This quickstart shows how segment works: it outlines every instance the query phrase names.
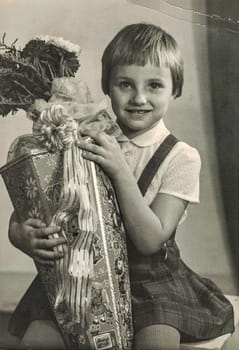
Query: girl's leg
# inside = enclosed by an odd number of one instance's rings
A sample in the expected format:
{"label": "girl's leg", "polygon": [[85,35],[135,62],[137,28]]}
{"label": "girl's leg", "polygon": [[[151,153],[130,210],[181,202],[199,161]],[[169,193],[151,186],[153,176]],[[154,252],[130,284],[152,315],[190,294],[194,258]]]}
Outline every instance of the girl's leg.
{"label": "girl's leg", "polygon": [[152,325],[142,329],[136,334],[135,339],[135,348],[138,350],[178,350],[180,342],[180,335],[177,329],[167,325]]}
{"label": "girl's leg", "polygon": [[65,349],[64,343],[62,338],[56,325],[52,321],[46,320],[36,320],[31,323],[27,329],[21,342],[21,348],[24,349],[53,349],[61,350]]}

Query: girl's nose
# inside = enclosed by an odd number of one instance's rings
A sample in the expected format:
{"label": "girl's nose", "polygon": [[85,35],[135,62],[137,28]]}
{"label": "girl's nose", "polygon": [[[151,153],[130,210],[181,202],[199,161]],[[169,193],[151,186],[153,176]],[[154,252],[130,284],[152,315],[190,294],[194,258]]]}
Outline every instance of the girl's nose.
{"label": "girl's nose", "polygon": [[142,105],[146,104],[147,100],[146,93],[145,95],[144,91],[135,91],[131,98],[131,103],[132,103],[136,105]]}

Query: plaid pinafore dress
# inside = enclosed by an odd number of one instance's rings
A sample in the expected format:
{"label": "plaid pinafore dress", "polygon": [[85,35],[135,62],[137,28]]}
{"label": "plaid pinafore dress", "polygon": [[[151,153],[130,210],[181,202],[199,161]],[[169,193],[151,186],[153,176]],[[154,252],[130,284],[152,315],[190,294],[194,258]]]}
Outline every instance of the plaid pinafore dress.
{"label": "plaid pinafore dress", "polygon": [[[224,296],[222,292],[211,280],[201,277],[190,269],[181,259],[179,250],[175,240],[175,231],[171,237],[158,252],[150,256],[145,256],[139,253],[128,237],[128,253],[130,273],[132,298],[134,328],[136,333],[143,328],[155,324],[164,324],[169,325],[177,329],[181,335],[181,341],[185,342],[188,341],[204,340],[216,337],[234,331],[234,324],[233,309],[230,303]],[[173,135],[169,135],[156,151],[144,169],[138,182],[139,187],[143,195],[146,193],[148,187],[162,162],[166,156],[178,141]]]}

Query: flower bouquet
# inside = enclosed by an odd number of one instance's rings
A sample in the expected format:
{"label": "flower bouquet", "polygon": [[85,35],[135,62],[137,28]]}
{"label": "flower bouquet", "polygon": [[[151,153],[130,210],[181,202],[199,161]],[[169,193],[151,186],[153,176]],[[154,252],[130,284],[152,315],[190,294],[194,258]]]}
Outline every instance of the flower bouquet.
{"label": "flower bouquet", "polygon": [[[39,36],[29,41],[22,50],[17,50],[14,44],[7,47],[4,36],[0,45],[0,113],[3,117],[22,109],[33,122],[33,134],[21,136],[13,142],[8,155],[8,163],[0,170],[20,223],[30,217],[39,218],[49,225],[57,225],[61,227],[60,234],[66,238],[67,248],[63,259],[56,261],[54,267],[48,267],[35,263],[44,286],[67,348],[72,349],[129,349],[131,345],[132,331],[130,294],[125,233],[115,195],[111,182],[98,166],[82,157],[81,151],[75,143],[81,137],[80,130],[82,126],[103,130],[108,133],[117,136],[119,129],[107,113],[104,104],[95,104],[86,83],[74,76],[80,65],[79,57],[80,47],[60,38]],[[63,246],[54,248],[62,250]]]}
{"label": "flower bouquet", "polygon": [[5,43],[5,33],[0,43],[0,115],[6,116],[10,113],[15,113],[20,109],[27,111],[36,99],[43,99],[48,101],[51,96],[51,89],[54,78],[59,77],[74,77],[80,65],[79,61],[80,47],[60,38],[41,36],[34,38],[27,43],[23,50],[19,50],[14,46],[15,42],[9,46]]}

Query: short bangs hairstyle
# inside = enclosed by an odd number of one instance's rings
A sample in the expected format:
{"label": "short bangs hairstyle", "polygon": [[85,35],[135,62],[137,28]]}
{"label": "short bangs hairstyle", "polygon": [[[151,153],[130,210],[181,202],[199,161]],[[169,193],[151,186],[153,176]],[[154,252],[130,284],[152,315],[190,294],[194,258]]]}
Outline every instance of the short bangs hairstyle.
{"label": "short bangs hairstyle", "polygon": [[136,65],[143,66],[149,63],[158,67],[165,66],[171,69],[173,88],[172,94],[175,98],[181,96],[183,83],[183,60],[177,43],[173,37],[158,26],[152,24],[142,23],[132,24],[125,27],[120,31],[116,35],[108,45],[105,50],[102,57],[102,80],[101,82],[103,91],[107,96],[109,93],[109,82],[112,69],[117,65]]}

